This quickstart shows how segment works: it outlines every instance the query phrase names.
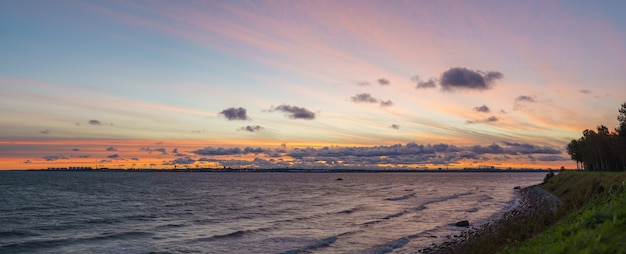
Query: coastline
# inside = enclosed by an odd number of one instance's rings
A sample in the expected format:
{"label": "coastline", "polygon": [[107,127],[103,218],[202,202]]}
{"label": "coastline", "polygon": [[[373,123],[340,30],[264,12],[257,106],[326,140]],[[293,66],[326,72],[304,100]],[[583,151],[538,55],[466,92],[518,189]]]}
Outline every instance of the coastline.
{"label": "coastline", "polygon": [[[558,205],[562,204],[561,200],[537,185],[534,185],[519,189],[516,192],[518,204],[514,204],[511,208],[504,212],[493,220],[480,225],[470,227],[465,231],[457,235],[449,237],[447,241],[429,246],[429,247],[419,250],[418,253],[436,254],[453,253],[466,253],[478,245],[502,245],[512,241],[520,241],[515,239],[506,239],[499,237],[514,228],[521,223],[529,221],[534,221],[538,219],[547,220],[552,220]],[[522,240],[531,236],[521,235]],[[496,241],[504,241],[506,242],[500,243]]]}

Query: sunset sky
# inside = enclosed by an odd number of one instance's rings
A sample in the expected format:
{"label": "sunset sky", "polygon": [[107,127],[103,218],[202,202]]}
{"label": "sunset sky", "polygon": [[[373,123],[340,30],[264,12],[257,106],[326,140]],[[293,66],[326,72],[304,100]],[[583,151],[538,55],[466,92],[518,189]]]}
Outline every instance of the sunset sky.
{"label": "sunset sky", "polygon": [[570,140],[580,137],[583,130],[603,124],[612,129],[617,126],[617,110],[626,98],[626,2],[620,1],[164,1],[0,1],[0,170],[77,166],[124,168],[214,167],[283,168],[453,168],[486,166],[543,168],[576,167],[563,148]]}

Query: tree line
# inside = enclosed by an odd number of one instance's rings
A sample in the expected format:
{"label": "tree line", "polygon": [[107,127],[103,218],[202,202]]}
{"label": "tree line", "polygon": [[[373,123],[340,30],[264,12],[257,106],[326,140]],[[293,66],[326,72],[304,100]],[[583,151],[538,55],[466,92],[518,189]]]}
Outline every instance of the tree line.
{"label": "tree line", "polygon": [[583,136],[578,139],[572,140],[567,146],[567,152],[571,157],[571,159],[577,162],[577,168],[592,171],[626,171],[626,101],[619,109],[619,114],[617,118],[619,125],[615,130],[609,130],[606,126],[602,125],[598,126],[596,131],[587,129],[583,131]]}

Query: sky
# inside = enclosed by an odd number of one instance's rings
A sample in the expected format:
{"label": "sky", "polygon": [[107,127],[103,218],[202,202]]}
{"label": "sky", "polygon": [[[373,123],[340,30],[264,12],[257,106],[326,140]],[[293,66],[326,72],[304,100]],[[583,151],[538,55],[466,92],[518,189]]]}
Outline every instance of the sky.
{"label": "sky", "polygon": [[234,168],[401,169],[485,167],[511,168],[576,168],[564,149],[568,142],[600,124],[615,128],[618,107],[626,101],[626,23],[625,1],[382,1],[79,1],[8,0],[0,3],[0,169],[32,169],[75,166],[121,168]]}

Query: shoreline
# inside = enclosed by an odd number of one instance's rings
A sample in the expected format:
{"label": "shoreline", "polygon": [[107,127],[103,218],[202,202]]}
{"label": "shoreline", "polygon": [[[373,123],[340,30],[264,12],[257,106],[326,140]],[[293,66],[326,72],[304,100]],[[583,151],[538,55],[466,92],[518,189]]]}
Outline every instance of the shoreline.
{"label": "shoreline", "polygon": [[418,253],[436,254],[453,253],[466,253],[468,249],[475,245],[483,244],[485,242],[492,244],[492,240],[508,227],[513,227],[518,224],[538,218],[550,217],[556,212],[557,208],[562,202],[559,198],[546,191],[537,185],[532,185],[516,191],[517,199],[518,204],[513,204],[512,207],[504,211],[498,217],[498,215],[492,220],[480,225],[470,227],[466,230],[457,235],[451,236],[444,242],[433,244],[431,246],[418,250]]}

